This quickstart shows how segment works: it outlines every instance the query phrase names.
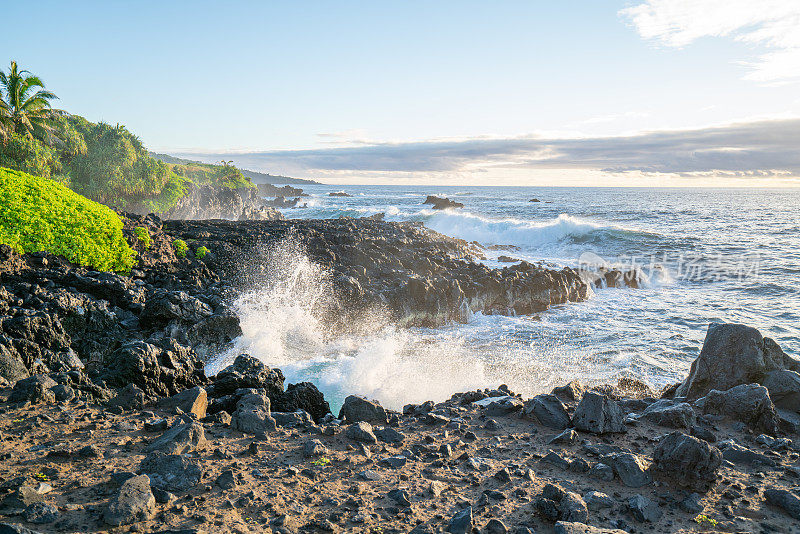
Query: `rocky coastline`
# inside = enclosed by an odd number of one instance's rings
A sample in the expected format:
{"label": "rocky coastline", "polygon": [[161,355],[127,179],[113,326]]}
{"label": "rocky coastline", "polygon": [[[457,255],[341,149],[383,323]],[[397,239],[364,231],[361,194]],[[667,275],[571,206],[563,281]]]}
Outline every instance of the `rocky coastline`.
{"label": "rocky coastline", "polygon": [[[800,364],[752,327],[712,323],[702,350],[684,381],[657,392],[632,377],[610,385],[572,383],[527,399],[503,386],[455,394],[446,401],[407,406],[397,413],[369,399],[350,395],[336,414],[313,383],[286,384],[283,374],[244,354],[212,378],[203,372],[206,359],[228,348],[242,331],[232,303],[235,296],[270,277],[268,256],[277,244],[290,242],[322,268],[336,296],[318,312],[339,330],[366,312],[400,324],[430,326],[466,320],[472,312],[528,314],[583,299],[607,284],[637,287],[637,273],[603,273],[599,276],[524,262],[494,270],[478,262],[482,248],[417,226],[364,219],[313,221],[257,220],[164,221],[152,215],[125,214],[125,233],[139,253],[140,264],[127,275],[89,271],[47,254],[20,255],[0,247],[0,533],[63,532],[379,532],[450,533],[800,532]],[[188,242],[188,257],[178,258],[171,244],[175,238]],[[146,227],[152,240],[147,247],[133,236],[138,227]]]}

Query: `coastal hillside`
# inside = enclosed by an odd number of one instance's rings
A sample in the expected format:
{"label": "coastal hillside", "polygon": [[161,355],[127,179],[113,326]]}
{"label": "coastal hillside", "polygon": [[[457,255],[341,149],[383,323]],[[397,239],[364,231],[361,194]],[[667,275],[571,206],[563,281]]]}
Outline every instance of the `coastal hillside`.
{"label": "coastal hillside", "polygon": [[[245,169],[240,169],[242,174],[256,184],[305,184],[307,185],[318,184],[318,182],[312,180],[293,178],[285,176],[268,174]],[[217,165],[208,164],[197,161],[180,158],[165,154],[150,152],[150,156],[171,165],[205,167],[212,169]]]}

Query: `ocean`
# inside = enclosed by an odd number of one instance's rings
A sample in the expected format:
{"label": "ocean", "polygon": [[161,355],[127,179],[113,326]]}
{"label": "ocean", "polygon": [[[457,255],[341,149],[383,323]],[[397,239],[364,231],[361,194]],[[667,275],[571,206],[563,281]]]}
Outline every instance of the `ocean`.
{"label": "ocean", "polygon": [[[500,258],[546,263],[558,267],[603,262],[611,265],[638,266],[648,277],[642,288],[598,288],[588,301],[557,306],[535,316],[473,316],[468,323],[434,328],[403,329],[377,321],[357,335],[332,333],[313,316],[317,301],[330,297],[324,270],[290,247],[274,256],[282,263],[272,284],[242,296],[236,303],[244,331],[234,349],[209,363],[210,373],[245,351],[284,371],[288,382],[314,381],[336,408],[347,394],[363,394],[397,410],[407,403],[446,399],[454,392],[503,385],[529,396],[576,378],[589,383],[615,382],[620,376],[635,376],[657,389],[682,379],[700,350],[709,322],[744,322],[776,340],[788,354],[798,356],[800,344],[800,189],[563,188],[553,187],[333,186],[303,186],[310,196],[300,201],[308,207],[281,209],[286,218],[360,217],[383,213],[388,221],[418,221],[438,232],[484,245],[487,265],[504,266]],[[465,204],[463,209],[436,211],[421,204],[427,195],[444,196]],[[330,197],[336,191],[345,191],[351,197]]]}

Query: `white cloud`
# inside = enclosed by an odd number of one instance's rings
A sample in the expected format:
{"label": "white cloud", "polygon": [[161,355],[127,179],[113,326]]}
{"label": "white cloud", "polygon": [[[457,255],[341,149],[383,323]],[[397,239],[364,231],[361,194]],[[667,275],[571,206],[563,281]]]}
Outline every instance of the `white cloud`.
{"label": "white cloud", "polygon": [[501,169],[575,169],[603,171],[607,173],[628,173],[633,172],[687,176],[723,175],[744,177],[783,176],[800,177],[800,119],[764,120],[687,130],[644,132],[628,136],[567,138],[530,136],[508,138],[476,138],[369,144],[353,146],[240,153],[182,153],[177,156],[208,161],[231,159],[244,168],[288,175],[314,175],[348,173],[354,174],[377,173],[384,177],[415,175],[432,176],[457,173],[495,172]]}
{"label": "white cloud", "polygon": [[754,58],[741,61],[750,71],[743,77],[754,81],[768,83],[800,80],[800,0],[648,0],[643,3],[621,10],[620,15],[628,19],[642,37],[673,47],[683,47],[703,37],[726,37],[764,48]]}

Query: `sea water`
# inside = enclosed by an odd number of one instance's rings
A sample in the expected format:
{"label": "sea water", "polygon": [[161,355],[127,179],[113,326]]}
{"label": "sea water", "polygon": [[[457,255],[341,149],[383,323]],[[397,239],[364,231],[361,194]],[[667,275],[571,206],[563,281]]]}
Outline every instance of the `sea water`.
{"label": "sea water", "polygon": [[[318,186],[307,186],[298,207],[281,210],[286,218],[362,217],[382,213],[388,221],[417,221],[438,232],[484,245],[487,265],[504,266],[499,258],[544,262],[557,267],[603,262],[622,267],[638,266],[648,278],[642,288],[598,288],[588,301],[557,306],[533,316],[473,316],[467,324],[453,324],[434,329],[394,327],[381,318],[365,316],[363,334],[338,334],[327,329],[313,313],[323,299],[333,298],[325,270],[309,261],[295,244],[287,243],[271,252],[273,279],[236,301],[244,333],[233,349],[209,362],[210,373],[224,367],[238,353],[247,352],[284,371],[288,382],[314,381],[336,408],[346,394],[364,394],[398,410],[406,403],[445,399],[455,392],[504,384],[528,396],[575,378],[592,383],[613,382],[621,376],[636,376],[656,389],[681,379],[699,352],[710,321],[740,322],[756,327],[797,358],[800,347],[800,189],[721,189],[381,186]],[[462,202],[465,208],[437,211],[421,204],[429,193]],[[346,191],[351,197],[330,197],[328,192]]]}

